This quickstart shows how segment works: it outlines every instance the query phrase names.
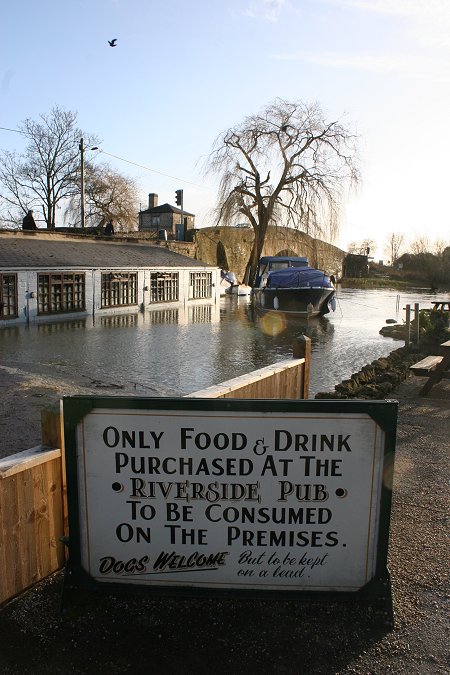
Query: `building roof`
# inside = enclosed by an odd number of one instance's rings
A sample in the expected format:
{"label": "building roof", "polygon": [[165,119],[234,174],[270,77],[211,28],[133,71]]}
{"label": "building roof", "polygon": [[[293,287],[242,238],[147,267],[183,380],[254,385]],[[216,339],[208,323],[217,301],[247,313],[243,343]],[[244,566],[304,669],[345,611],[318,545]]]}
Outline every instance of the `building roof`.
{"label": "building roof", "polygon": [[160,268],[175,268],[210,267],[212,266],[169,250],[164,247],[140,243],[113,241],[101,241],[53,240],[42,237],[37,232],[30,235],[0,236],[0,269],[27,269],[31,268],[52,269],[128,268],[134,269],[143,267]]}
{"label": "building roof", "polygon": [[166,203],[159,206],[151,207],[141,211],[141,213],[155,214],[166,213],[175,213],[179,214],[183,213],[183,215],[195,217],[195,214],[190,213],[184,210],[182,211],[178,208]]}

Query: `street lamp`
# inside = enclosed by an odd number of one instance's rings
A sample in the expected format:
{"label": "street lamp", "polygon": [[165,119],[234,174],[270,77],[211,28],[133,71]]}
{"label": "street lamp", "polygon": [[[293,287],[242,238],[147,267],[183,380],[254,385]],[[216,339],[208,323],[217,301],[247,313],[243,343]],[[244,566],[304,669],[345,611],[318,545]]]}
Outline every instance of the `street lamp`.
{"label": "street lamp", "polygon": [[[81,159],[81,228],[84,229],[85,227],[85,193],[84,170],[84,154],[85,150],[83,137],[80,140],[79,147]],[[95,147],[87,148],[90,150],[98,150],[98,146],[93,146]]]}

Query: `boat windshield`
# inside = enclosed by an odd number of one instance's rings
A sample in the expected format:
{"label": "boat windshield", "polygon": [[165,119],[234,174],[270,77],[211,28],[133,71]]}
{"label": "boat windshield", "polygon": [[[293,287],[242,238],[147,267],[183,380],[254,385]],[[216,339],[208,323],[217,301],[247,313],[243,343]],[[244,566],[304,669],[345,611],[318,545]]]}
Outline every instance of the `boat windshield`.
{"label": "boat windshield", "polygon": [[266,272],[271,271],[275,271],[288,268],[296,267],[308,267],[308,262],[307,257],[303,259],[295,260],[296,259],[286,260],[272,260],[264,262],[259,265],[258,272],[258,276],[262,276]]}
{"label": "boat windshield", "polygon": [[277,271],[295,267],[296,268],[300,267],[304,268],[308,267],[308,257],[289,257],[285,258],[271,257],[265,257],[260,259],[256,275],[255,282],[255,287],[263,287],[266,285],[269,272],[271,273]]}

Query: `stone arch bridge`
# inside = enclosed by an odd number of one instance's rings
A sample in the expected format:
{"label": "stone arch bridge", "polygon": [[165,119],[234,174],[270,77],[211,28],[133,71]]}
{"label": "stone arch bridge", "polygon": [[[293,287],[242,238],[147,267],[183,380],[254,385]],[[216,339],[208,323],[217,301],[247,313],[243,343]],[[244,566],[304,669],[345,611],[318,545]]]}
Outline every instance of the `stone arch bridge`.
{"label": "stone arch bridge", "polygon": [[[232,227],[223,227],[205,228],[196,231],[194,244],[195,248],[195,257],[204,262],[235,272],[238,280],[242,281],[253,243],[254,236],[252,228]],[[341,249],[299,231],[283,227],[270,227],[268,232],[263,250],[263,255],[284,255],[307,256],[310,265],[340,278],[346,253]]]}

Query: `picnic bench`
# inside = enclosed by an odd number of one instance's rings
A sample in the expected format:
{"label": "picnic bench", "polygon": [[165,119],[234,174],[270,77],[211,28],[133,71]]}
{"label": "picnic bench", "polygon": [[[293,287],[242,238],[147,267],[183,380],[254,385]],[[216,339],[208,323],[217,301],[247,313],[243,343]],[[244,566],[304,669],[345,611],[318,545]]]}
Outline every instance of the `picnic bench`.
{"label": "picnic bench", "polygon": [[410,366],[410,370],[417,376],[426,376],[428,378],[419,393],[420,396],[426,396],[435,384],[439,382],[444,378],[450,378],[450,339],[440,345],[441,355],[431,355],[426,357],[414,365]]}

